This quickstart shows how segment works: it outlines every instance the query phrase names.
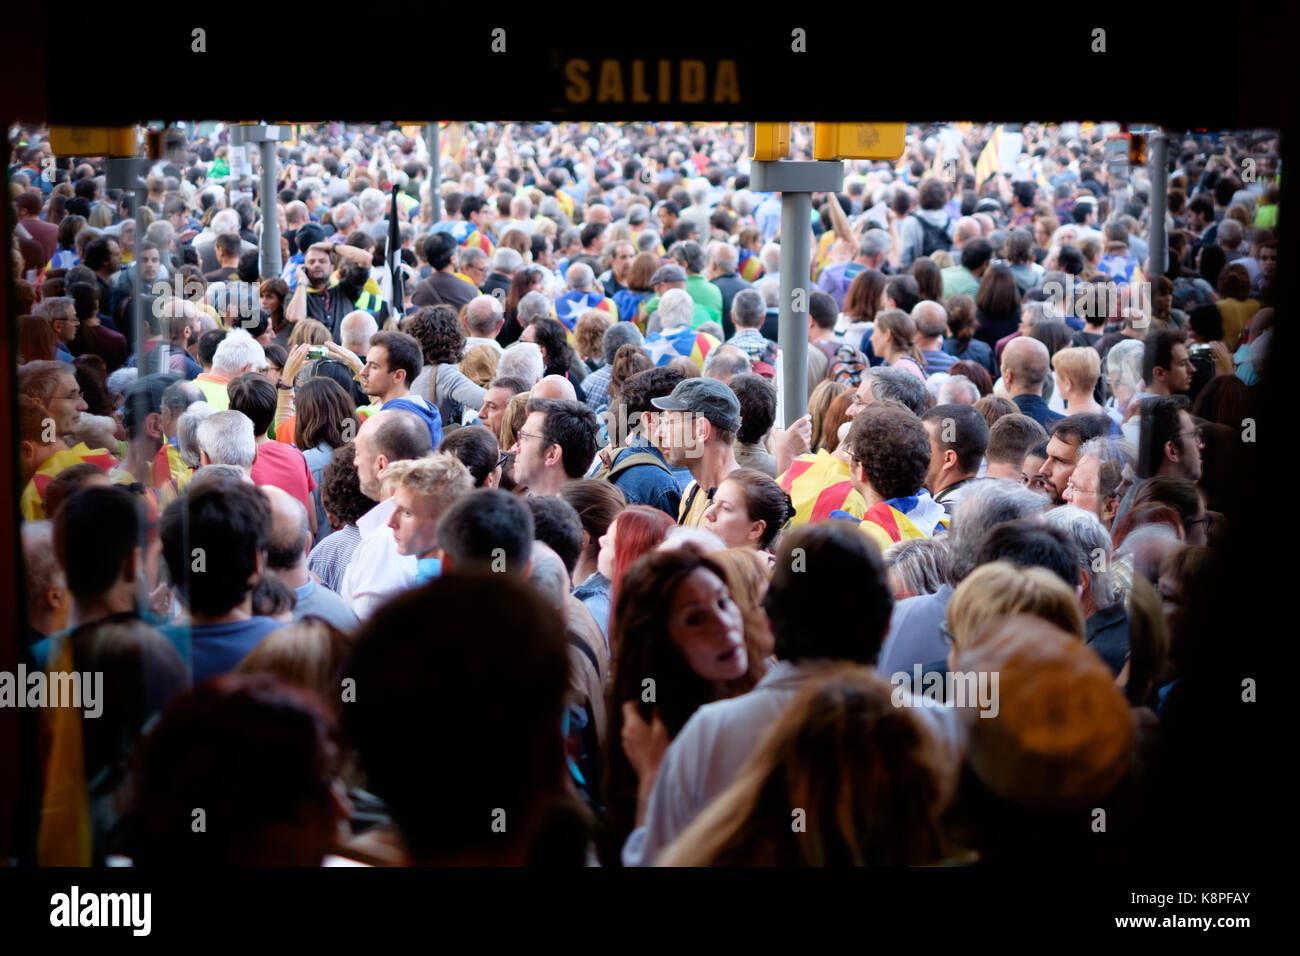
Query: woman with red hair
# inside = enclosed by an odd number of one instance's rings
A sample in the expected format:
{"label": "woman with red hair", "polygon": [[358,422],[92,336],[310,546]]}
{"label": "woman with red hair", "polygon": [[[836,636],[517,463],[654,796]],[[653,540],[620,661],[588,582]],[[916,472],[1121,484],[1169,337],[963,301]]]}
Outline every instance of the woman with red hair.
{"label": "woman with red hair", "polygon": [[598,569],[611,583],[611,608],[617,604],[621,581],[627,569],[645,554],[656,548],[676,524],[665,512],[647,505],[632,505],[621,511],[599,540]]}

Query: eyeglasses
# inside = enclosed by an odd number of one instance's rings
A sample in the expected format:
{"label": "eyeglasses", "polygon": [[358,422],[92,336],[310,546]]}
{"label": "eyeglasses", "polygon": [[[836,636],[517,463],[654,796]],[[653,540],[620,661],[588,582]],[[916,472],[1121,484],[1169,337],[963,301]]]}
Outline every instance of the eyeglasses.
{"label": "eyeglasses", "polygon": [[522,431],[516,432],[516,441],[526,438],[532,438],[544,441],[547,439],[542,435],[529,433]]}
{"label": "eyeglasses", "polygon": [[1068,490],[1075,494],[1097,494],[1097,489],[1086,489],[1076,485],[1072,479],[1067,480],[1067,490]]}
{"label": "eyeglasses", "polygon": [[497,468],[502,468],[509,459],[511,454],[505,452],[496,463],[494,470]]}
{"label": "eyeglasses", "polygon": [[79,389],[70,395],[56,396],[57,400],[78,401],[82,400],[83,392]]}

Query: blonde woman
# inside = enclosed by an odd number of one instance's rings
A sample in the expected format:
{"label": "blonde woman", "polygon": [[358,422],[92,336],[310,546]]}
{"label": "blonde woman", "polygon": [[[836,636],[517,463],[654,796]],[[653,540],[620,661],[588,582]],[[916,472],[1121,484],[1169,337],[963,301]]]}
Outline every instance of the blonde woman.
{"label": "blonde woman", "polygon": [[1096,349],[1089,347],[1070,347],[1057,352],[1052,358],[1055,388],[1064,403],[1065,414],[1103,414],[1105,409],[1095,401],[1094,392],[1101,374],[1101,363],[1100,356]]}
{"label": "blonde woman", "polygon": [[945,639],[950,643],[949,668],[953,669],[957,653],[974,646],[993,620],[1016,614],[1028,614],[1044,619],[1083,641],[1085,637],[1084,618],[1077,593],[1052,572],[1040,567],[1019,567],[1007,561],[995,561],[980,567],[963,579],[954,592],[947,608]]}
{"label": "blonde woman", "polygon": [[844,382],[838,382],[827,379],[821,382],[814,389],[808,400],[808,413],[811,417],[812,427],[812,433],[809,447],[815,452],[823,443],[822,426],[824,418],[833,400],[840,394],[849,390],[849,385]]}
{"label": "blonde woman", "polygon": [[460,372],[480,387],[486,389],[495,377],[500,351],[488,345],[478,345],[468,350],[459,365]]}
{"label": "blonde woman", "polygon": [[663,852],[661,866],[906,866],[936,863],[948,855],[938,820],[953,794],[956,769],[949,754],[920,708],[895,707],[891,700],[891,686],[867,668],[841,665],[800,692],[765,737],[736,780]]}

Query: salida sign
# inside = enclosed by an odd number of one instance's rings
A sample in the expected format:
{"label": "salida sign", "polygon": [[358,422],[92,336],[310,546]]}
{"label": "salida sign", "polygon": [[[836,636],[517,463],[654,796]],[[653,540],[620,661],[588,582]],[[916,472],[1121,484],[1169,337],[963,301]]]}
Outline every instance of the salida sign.
{"label": "salida sign", "polygon": [[572,56],[563,61],[564,97],[566,103],[573,105],[625,105],[652,104],[669,106],[687,104],[739,104],[741,95],[737,62],[731,59],[706,61],[701,59],[659,60],[638,59],[623,61],[613,59],[591,60]]}

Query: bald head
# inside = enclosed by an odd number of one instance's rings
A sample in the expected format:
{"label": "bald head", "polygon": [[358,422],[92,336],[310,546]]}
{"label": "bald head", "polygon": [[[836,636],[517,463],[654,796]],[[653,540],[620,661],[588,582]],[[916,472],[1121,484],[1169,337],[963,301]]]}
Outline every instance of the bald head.
{"label": "bald head", "polygon": [[364,356],[369,349],[370,339],[378,330],[377,322],[372,314],[364,310],[356,310],[344,317],[340,325],[341,346],[353,352]]}
{"label": "bald head", "polygon": [[546,375],[530,391],[530,398],[551,398],[577,401],[576,391],[572,383],[561,375]]}
{"label": "bald head", "polygon": [[916,326],[918,334],[924,338],[942,337],[947,331],[947,312],[940,303],[930,300],[922,300],[916,304],[911,313],[911,317]]}
{"label": "bald head", "polygon": [[306,559],[307,549],[310,542],[310,528],[306,511],[302,503],[289,493],[276,486],[265,485],[260,487],[269,502],[271,514],[267,550],[267,567],[273,571],[295,571]]}
{"label": "bald head", "polygon": [[1011,397],[1022,395],[1040,395],[1049,370],[1050,356],[1046,346],[1040,340],[1026,336],[1020,336],[1011,340],[1004,349],[1001,362],[1004,382]]}
{"label": "bald head", "polygon": [[608,225],[611,221],[611,210],[606,206],[602,204],[594,204],[587,209],[586,222]]}
{"label": "bald head", "polygon": [[959,247],[967,240],[982,236],[982,228],[980,222],[973,217],[968,216],[959,219],[955,228],[954,244]]}

